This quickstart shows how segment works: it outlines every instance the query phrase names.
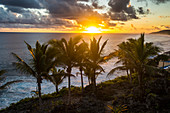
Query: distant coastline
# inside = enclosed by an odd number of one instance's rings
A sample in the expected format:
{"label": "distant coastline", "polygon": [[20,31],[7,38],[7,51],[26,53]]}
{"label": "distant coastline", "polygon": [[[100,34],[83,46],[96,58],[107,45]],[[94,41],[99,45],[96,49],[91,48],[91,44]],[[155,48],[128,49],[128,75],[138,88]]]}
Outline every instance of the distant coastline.
{"label": "distant coastline", "polygon": [[152,34],[161,34],[170,35],[170,30],[161,30],[161,31],[149,33]]}

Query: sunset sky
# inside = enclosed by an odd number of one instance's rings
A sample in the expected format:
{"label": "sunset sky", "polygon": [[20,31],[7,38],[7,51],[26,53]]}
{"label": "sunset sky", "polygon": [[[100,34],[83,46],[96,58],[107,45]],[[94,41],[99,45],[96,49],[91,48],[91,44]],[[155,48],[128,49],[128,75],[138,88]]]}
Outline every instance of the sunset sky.
{"label": "sunset sky", "polygon": [[53,32],[76,33],[89,33],[94,32],[99,33],[97,32],[106,33],[139,33],[144,32],[148,33],[152,32],[166,29],[170,29],[170,0],[0,0],[0,32]]}

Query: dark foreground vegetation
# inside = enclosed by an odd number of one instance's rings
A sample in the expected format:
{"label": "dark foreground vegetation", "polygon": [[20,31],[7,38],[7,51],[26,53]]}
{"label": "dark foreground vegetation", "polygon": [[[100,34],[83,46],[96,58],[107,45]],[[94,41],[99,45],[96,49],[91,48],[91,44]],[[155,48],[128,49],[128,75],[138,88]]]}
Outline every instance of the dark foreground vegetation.
{"label": "dark foreground vegetation", "polygon": [[97,93],[95,96],[93,93],[92,86],[90,85],[86,86],[84,92],[83,96],[80,87],[76,87],[72,86],[71,88],[72,96],[71,94],[72,101],[71,105],[67,105],[67,101],[68,89],[64,88],[59,91],[59,94],[55,93],[44,95],[42,97],[43,102],[41,107],[39,106],[39,102],[37,97],[27,98],[24,99],[15,104],[11,104],[10,107],[0,111],[0,113],[112,113],[110,112],[117,113],[125,112],[130,113],[169,113],[170,109],[170,80],[169,76],[166,80],[163,76],[157,76],[153,78],[149,78],[149,77],[145,79],[145,85],[144,83],[145,92],[143,97],[140,96],[140,92],[137,81],[137,79],[134,74],[133,76],[133,80],[131,85],[128,80],[127,76],[122,76],[115,79],[104,82],[97,85]]}
{"label": "dark foreground vegetation", "polygon": [[[162,51],[160,47],[154,46],[152,42],[146,43],[144,41],[144,34],[141,34],[141,37],[137,39],[128,39],[127,41],[123,42],[118,45],[118,49],[108,55],[104,55],[103,52],[108,40],[104,41],[105,42],[100,45],[101,36],[97,41],[95,38],[91,39],[89,44],[80,37],[70,38],[68,41],[64,39],[58,40],[51,40],[47,43],[41,44],[37,41],[34,49],[26,42],[27,47],[31,55],[31,59],[29,59],[29,62],[26,62],[15,53],[11,53],[16,59],[17,62],[13,63],[14,67],[20,72],[26,74],[32,75],[36,78],[37,82],[38,91],[35,91],[35,95],[31,98],[27,98],[22,100],[15,104],[11,104],[11,106],[5,109],[0,111],[6,113],[103,113],[108,112],[119,113],[123,112],[134,113],[166,113],[170,112],[170,75],[169,70],[161,69],[157,67],[159,60],[165,61],[169,60],[169,55],[158,55]],[[99,75],[104,72],[104,70],[101,65],[112,58],[118,58],[117,64],[122,64],[122,65],[112,69],[108,74],[108,77],[113,75],[117,70],[126,71],[128,75],[119,77],[115,79],[104,82],[97,85],[96,80]],[[50,81],[54,84],[56,88],[56,92],[52,94],[41,95],[41,88],[42,78]],[[81,77],[81,88],[77,87],[71,86],[71,77],[77,77],[72,74],[72,68],[74,67],[78,68],[80,72],[78,73]],[[58,87],[65,78],[68,78],[68,88],[62,88],[59,92]],[[83,80],[83,75],[88,77],[89,84],[84,89]],[[57,67],[62,67],[63,69],[57,70]]]}

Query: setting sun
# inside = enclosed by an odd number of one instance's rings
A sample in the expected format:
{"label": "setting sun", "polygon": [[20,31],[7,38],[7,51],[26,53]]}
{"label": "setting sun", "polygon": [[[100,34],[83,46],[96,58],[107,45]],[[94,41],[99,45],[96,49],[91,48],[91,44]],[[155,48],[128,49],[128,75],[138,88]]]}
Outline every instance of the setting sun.
{"label": "setting sun", "polygon": [[85,33],[101,33],[101,31],[97,28],[93,26],[89,27],[86,29],[87,30],[83,32]]}

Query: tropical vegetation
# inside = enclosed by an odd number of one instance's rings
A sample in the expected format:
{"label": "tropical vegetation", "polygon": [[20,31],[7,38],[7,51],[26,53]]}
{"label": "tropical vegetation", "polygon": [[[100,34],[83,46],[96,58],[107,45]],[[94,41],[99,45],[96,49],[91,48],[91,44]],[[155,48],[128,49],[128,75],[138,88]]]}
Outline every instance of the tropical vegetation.
{"label": "tropical vegetation", "polygon": [[49,70],[51,66],[52,65],[48,65],[52,63],[47,60],[46,50],[47,52],[47,46],[49,45],[45,44],[42,44],[42,45],[37,41],[34,49],[33,47],[32,49],[31,45],[29,45],[26,41],[25,44],[27,45],[27,49],[28,49],[31,55],[31,60],[30,58],[28,63],[27,63],[15,53],[12,53],[12,54],[17,61],[18,62],[13,62],[14,67],[21,73],[26,74],[32,75],[32,76],[36,78],[37,82],[38,91],[39,97],[39,101],[41,105],[42,101],[41,96],[41,91],[42,75],[43,75],[49,72]]}
{"label": "tropical vegetation", "polygon": [[129,75],[128,73],[130,70],[130,82],[132,78],[132,73],[136,72],[138,76],[139,85],[142,90],[143,81],[146,73],[149,68],[150,71],[153,70],[153,66],[149,65],[148,64],[151,59],[152,61],[151,57],[152,57],[159,54],[158,53],[162,50],[160,48],[152,44],[154,43],[150,42],[144,42],[144,34],[141,34],[140,38],[138,39],[128,39],[128,41],[126,42],[122,42],[122,43],[118,45],[118,49],[113,53],[113,56],[117,57],[119,59],[117,63],[121,62],[124,65],[115,68],[111,70],[108,74],[109,75],[113,74],[116,70],[125,70],[127,71],[127,75]]}
{"label": "tropical vegetation", "polygon": [[63,81],[66,76],[65,72],[63,71],[65,70],[58,69],[58,71],[55,67],[51,69],[51,74],[52,72],[51,76],[50,74],[44,76],[43,78],[50,81],[51,82],[55,85],[56,89],[56,93],[58,94],[59,92],[59,88],[58,87]]}
{"label": "tropical vegetation", "polygon": [[53,40],[49,41],[49,44],[59,52],[56,55],[56,56],[59,60],[60,61],[60,65],[62,65],[65,69],[66,67],[66,71],[68,75],[68,86],[69,90],[68,97],[68,103],[70,106],[71,102],[71,74],[72,68],[76,66],[76,60],[77,60],[79,56],[78,56],[81,48],[78,48],[78,44],[79,44],[82,38],[83,37],[78,36],[74,38],[70,38],[70,40],[69,41],[65,41],[67,40],[63,38],[59,41],[57,40]]}
{"label": "tropical vegetation", "polygon": [[89,67],[92,69],[92,73],[90,74],[92,74],[90,78],[91,78],[91,84],[92,82],[94,93],[96,90],[96,79],[99,73],[100,74],[102,72],[104,72],[104,70],[101,66],[100,64],[107,61],[107,56],[104,56],[103,53],[104,48],[106,45],[108,40],[107,40],[103,43],[101,47],[100,46],[100,41],[102,37],[101,36],[98,40],[98,42],[94,37],[91,41],[90,39],[90,43],[87,57],[87,64],[92,67]]}

